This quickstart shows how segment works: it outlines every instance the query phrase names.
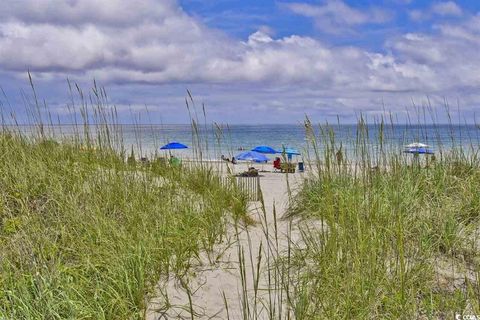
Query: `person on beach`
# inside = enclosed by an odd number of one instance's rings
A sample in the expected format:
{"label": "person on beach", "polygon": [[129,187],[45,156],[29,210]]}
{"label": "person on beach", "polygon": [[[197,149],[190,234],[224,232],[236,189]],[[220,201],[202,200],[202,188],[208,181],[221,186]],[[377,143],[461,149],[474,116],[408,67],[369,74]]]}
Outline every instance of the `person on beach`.
{"label": "person on beach", "polygon": [[336,155],[337,164],[340,165],[343,163],[343,157],[342,146],[340,146],[340,149],[336,152],[335,157]]}
{"label": "person on beach", "polygon": [[235,158],[236,157],[232,157],[232,161],[231,159],[232,164],[236,164],[237,162]]}

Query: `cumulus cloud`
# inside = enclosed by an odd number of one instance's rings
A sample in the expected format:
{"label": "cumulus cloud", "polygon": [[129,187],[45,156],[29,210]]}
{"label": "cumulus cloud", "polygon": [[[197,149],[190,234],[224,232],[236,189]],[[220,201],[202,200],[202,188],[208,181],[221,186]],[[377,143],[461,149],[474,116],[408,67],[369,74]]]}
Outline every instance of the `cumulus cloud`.
{"label": "cumulus cloud", "polygon": [[362,10],[356,9],[339,0],[329,0],[321,5],[313,5],[305,3],[293,3],[285,4],[285,6],[293,12],[297,14],[312,18],[314,19],[317,26],[321,31],[328,33],[338,34],[346,31],[348,27],[365,24],[374,24],[383,23],[391,19],[391,14],[388,12],[379,8],[373,7],[366,10]]}
{"label": "cumulus cloud", "polygon": [[[0,64],[4,70],[50,72],[78,72],[107,82],[126,83],[130,82],[149,83],[188,82],[229,82],[233,81],[274,82],[286,83],[315,81],[320,86],[327,86],[336,83],[346,84],[348,79],[353,79],[358,72],[347,75],[340,68],[346,65],[360,65],[366,70],[368,55],[358,49],[349,47],[332,49],[327,45],[308,37],[292,36],[274,40],[266,31],[256,31],[244,42],[233,40],[217,31],[209,29],[172,4],[147,13],[142,9],[148,5],[154,6],[158,2],[151,0],[144,0],[139,9],[126,5],[111,12],[112,18],[107,17],[109,10],[107,5],[93,18],[85,13],[83,2],[70,2],[71,6],[58,4],[54,21],[47,23],[47,17],[35,12],[47,9],[33,5],[32,12],[28,13],[12,11],[7,22],[0,23]],[[125,27],[118,19],[118,14],[125,10],[135,11],[125,19],[132,23]],[[98,17],[106,18],[104,23],[94,23]],[[35,23],[29,21],[31,15],[38,16]],[[65,24],[78,10],[78,17]],[[365,18],[359,16],[355,19],[359,23]],[[141,19],[144,13],[148,19]]]}
{"label": "cumulus cloud", "polygon": [[460,17],[464,14],[462,8],[458,6],[455,2],[451,1],[447,1],[443,2],[438,2],[433,4],[428,8],[424,10],[415,9],[408,12],[409,16],[412,20],[416,21],[420,21],[432,19],[436,16],[445,17]]}
{"label": "cumulus cloud", "polygon": [[419,77],[426,85],[431,82],[433,89],[446,92],[452,90],[456,90],[463,93],[469,89],[480,86],[480,75],[473,71],[480,66],[480,59],[476,53],[480,50],[480,29],[476,27],[475,21],[478,19],[474,17],[460,24],[445,24],[437,26],[437,33],[433,34],[408,34],[390,43],[391,48],[396,52],[398,62],[403,60],[403,64],[413,64],[427,68],[433,73],[434,77],[432,80],[424,77]]}
{"label": "cumulus cloud", "polygon": [[91,23],[99,25],[127,26],[140,21],[156,21],[161,20],[172,14],[182,14],[175,0],[164,0],[160,1],[150,0],[137,0],[133,1],[113,0],[106,1],[86,0],[3,0],[3,5],[0,14],[0,20],[16,20],[25,21],[33,24],[40,23],[71,25],[78,25]]}
{"label": "cumulus cloud", "polygon": [[206,29],[201,23],[190,17],[171,1],[142,0],[133,2],[127,1],[93,1],[88,0],[76,1],[44,1],[22,0],[22,7],[13,2],[6,12],[1,11],[5,18],[0,25],[0,65],[7,70],[58,71],[90,71],[98,69],[108,68],[145,73],[157,73],[157,81],[169,81],[179,79],[195,78],[191,71],[200,68],[212,56],[228,56],[235,47],[225,36],[215,31]]}
{"label": "cumulus cloud", "polygon": [[[303,115],[303,108],[308,107],[311,112],[347,114],[355,110],[368,110],[385,102],[399,108],[409,102],[411,98],[426,95],[447,96],[461,92],[469,103],[477,102],[473,87],[480,85],[480,77],[476,71],[480,68],[480,17],[473,17],[457,23],[440,24],[431,33],[411,33],[388,39],[385,50],[377,52],[354,46],[334,46],[311,37],[295,35],[276,38],[268,28],[263,28],[242,41],[210,28],[186,13],[172,0],[106,1],[82,0],[54,1],[12,0],[0,13],[0,68],[5,73],[21,75],[28,69],[47,81],[56,78],[96,79],[114,88],[127,83],[136,90],[118,89],[112,95],[122,97],[121,105],[155,104],[162,101],[170,106],[175,102],[182,105],[181,98],[172,98],[172,87],[181,97],[184,87],[196,87],[198,92],[209,91],[215,93],[208,97],[209,103],[215,106],[217,114],[227,118],[225,109],[233,110],[238,107],[261,113],[283,115],[288,119],[287,113]],[[325,21],[330,29],[340,25],[355,26],[372,23],[383,23],[389,19],[389,14],[376,8],[360,11],[340,1],[327,1],[323,5],[289,4],[289,8],[298,14]],[[168,99],[150,95],[147,89],[141,89],[143,84],[162,86],[162,94],[169,93]]]}
{"label": "cumulus cloud", "polygon": [[432,6],[432,12],[439,15],[444,16],[461,16],[462,14],[462,10],[455,2],[451,1],[446,1],[448,2],[441,2],[437,3]]}

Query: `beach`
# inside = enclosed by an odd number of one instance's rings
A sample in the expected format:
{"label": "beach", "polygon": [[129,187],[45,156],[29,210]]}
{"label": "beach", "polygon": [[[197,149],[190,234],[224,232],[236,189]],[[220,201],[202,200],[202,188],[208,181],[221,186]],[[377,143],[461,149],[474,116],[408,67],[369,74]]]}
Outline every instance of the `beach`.
{"label": "beach", "polygon": [[[189,289],[194,311],[197,319],[227,319],[227,308],[230,319],[239,319],[243,318],[245,303],[249,303],[251,309],[255,303],[257,310],[249,310],[260,319],[268,319],[268,311],[260,303],[268,303],[268,299],[272,297],[279,298],[281,291],[273,287],[269,288],[268,271],[269,266],[266,261],[266,257],[271,254],[272,246],[267,243],[278,243],[276,250],[284,253],[290,240],[297,244],[300,237],[298,225],[291,225],[291,220],[283,218],[289,204],[289,200],[297,191],[304,178],[309,173],[287,173],[274,172],[271,164],[260,164],[240,163],[235,165],[215,161],[214,168],[225,175],[227,171],[227,165],[235,175],[245,171],[251,166],[264,170],[259,173],[260,184],[264,202],[254,201],[249,202],[247,215],[254,220],[254,225],[244,226],[230,224],[226,233],[231,236],[216,248],[213,261],[204,253],[201,257],[192,271],[193,276],[188,279],[188,289],[182,286],[179,280],[173,277],[159,283],[159,291],[162,297],[167,295],[172,307],[168,312],[164,313],[155,311],[156,306],[163,306],[163,297],[158,305],[154,299],[149,306],[146,319],[152,320],[157,319],[188,318],[190,314],[188,291]],[[239,249],[245,254],[245,260],[239,261]],[[241,271],[242,267],[248,276],[242,280]],[[251,301],[245,302],[245,294]],[[278,308],[285,307],[279,304]]]}
{"label": "beach", "polygon": [[148,320],[187,319],[263,320],[480,319],[480,93],[480,1],[456,0],[317,0],[259,1],[145,0],[128,1],[108,0],[3,0],[0,18],[0,320],[29,319]]}
{"label": "beach", "polygon": [[[288,317],[293,314],[284,282],[278,278],[276,262],[290,255],[290,249],[301,250],[311,236],[328,239],[329,226],[321,220],[308,218],[286,217],[293,200],[307,178],[314,179],[319,172],[312,172],[317,166],[309,164],[306,171],[287,174],[274,171],[271,164],[240,163],[235,165],[221,161],[206,161],[221,175],[237,175],[252,166],[260,169],[259,178],[263,201],[249,201],[247,214],[255,221],[253,225],[229,225],[225,242],[217,245],[213,253],[203,253],[195,263],[190,276],[182,279],[172,277],[163,279],[158,283],[159,303],[154,299],[150,302],[147,313],[147,319],[189,318],[193,311],[196,319],[242,319],[246,316],[258,319],[268,319],[272,317],[272,312]],[[432,262],[439,285],[454,291],[454,287],[463,288],[470,282],[476,284],[477,276],[472,266],[465,266],[448,257],[437,257]],[[351,164],[336,169],[347,172],[353,177],[355,165]],[[156,311],[156,307],[163,306],[166,298],[170,306],[169,310]],[[479,251],[478,230],[473,237],[475,251]],[[370,173],[375,174],[376,170],[368,169]],[[384,173],[394,170],[389,167]],[[365,168],[359,168],[360,172],[364,172]],[[322,164],[322,171],[326,169]]]}
{"label": "beach", "polygon": [[[178,149],[175,161],[154,158],[142,159],[134,154],[125,158],[126,152],[118,152],[100,137],[99,143],[59,142],[52,139],[15,135],[1,135],[0,147],[8,157],[2,158],[2,201],[4,211],[2,232],[3,256],[8,263],[2,267],[3,315],[21,314],[28,318],[33,314],[95,317],[99,312],[109,319],[135,318],[160,319],[228,319],[315,318],[317,314],[332,314],[336,317],[371,315],[399,317],[405,314],[415,317],[429,313],[440,318],[457,310],[475,312],[479,273],[478,188],[480,181],[478,158],[456,150],[433,159],[420,155],[416,158],[402,152],[382,153],[363,148],[366,140],[358,142],[356,149],[363,151],[355,158],[342,158],[329,150],[336,150],[333,142],[304,162],[305,172],[300,172],[294,157],[295,172],[283,173],[274,170],[273,164],[239,160],[236,164],[222,160],[191,160]],[[242,176],[252,165],[259,172],[254,178]],[[43,292],[59,292],[45,297]]]}

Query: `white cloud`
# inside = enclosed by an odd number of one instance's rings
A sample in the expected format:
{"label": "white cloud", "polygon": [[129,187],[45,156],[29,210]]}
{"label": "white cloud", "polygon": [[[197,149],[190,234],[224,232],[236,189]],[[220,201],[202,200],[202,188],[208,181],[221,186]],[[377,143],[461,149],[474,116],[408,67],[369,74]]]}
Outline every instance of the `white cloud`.
{"label": "white cloud", "polygon": [[[47,1],[21,0],[21,6],[14,1],[0,15],[0,68],[2,72],[23,75],[28,68],[47,82],[68,77],[81,81],[95,79],[113,89],[112,97],[119,96],[121,105],[158,104],[182,104],[180,96],[185,87],[194,88],[196,92],[211,92],[206,103],[214,106],[216,114],[228,119],[228,110],[249,110],[272,116],[271,120],[290,119],[289,113],[302,117],[306,106],[311,113],[328,114],[351,114],[355,111],[383,107],[382,102],[399,111],[413,98],[423,97],[426,93],[435,97],[460,95],[469,103],[480,103],[480,99],[472,88],[480,86],[480,77],[476,71],[480,68],[480,17],[472,17],[463,22],[442,24],[432,33],[411,33],[388,39],[385,52],[375,52],[352,46],[333,46],[311,37],[292,35],[276,39],[266,27],[254,33],[244,41],[231,38],[217,30],[211,29],[187,14],[173,1],[142,0],[134,3],[122,1],[98,2],[98,11],[88,13],[94,0],[76,1]],[[373,22],[380,23],[389,18],[383,11],[375,9],[360,11],[338,1],[329,1],[325,5],[317,6],[293,4],[289,7],[300,14],[314,18],[325,17],[332,28],[338,25],[356,26]],[[170,91],[173,86],[177,95],[173,99]],[[143,87],[145,83],[156,87]],[[168,91],[168,98],[162,97]]]}
{"label": "white cloud", "polygon": [[103,25],[122,25],[124,26],[141,21],[156,21],[164,18],[170,14],[175,13],[180,14],[180,10],[175,0],[163,0],[159,1],[151,0],[137,0],[133,1],[113,0],[104,1],[90,0],[3,0],[0,15],[0,20],[7,20],[16,19],[32,23],[48,23],[68,25],[74,25],[91,23]]}
{"label": "white cloud", "polygon": [[432,6],[432,12],[438,15],[443,16],[461,16],[462,14],[462,10],[455,2],[451,1],[446,1],[448,2],[441,2],[437,3]]}
{"label": "white cloud", "polygon": [[457,24],[444,24],[437,27],[438,32],[433,34],[407,34],[398,39],[391,41],[389,45],[395,53],[397,61],[401,61],[403,66],[416,66],[416,76],[420,81],[422,90],[444,94],[456,93],[460,95],[469,95],[473,88],[480,86],[480,76],[475,70],[480,67],[480,59],[477,54],[480,49],[480,29],[476,29],[472,24],[473,18],[463,23]]}
{"label": "white cloud", "polygon": [[408,12],[409,17],[414,21],[422,21],[431,19],[436,16],[445,17],[461,17],[463,14],[463,10],[455,2],[451,1],[444,2],[438,2],[433,4],[428,8],[424,10],[415,9]]}
{"label": "white cloud", "polygon": [[297,14],[312,18],[314,19],[317,26],[323,32],[336,34],[341,33],[346,31],[348,27],[365,24],[373,24],[384,23],[391,19],[391,14],[383,9],[373,7],[366,10],[362,10],[356,9],[339,0],[329,0],[321,5],[314,5],[303,3],[293,3],[285,4],[285,6],[293,12]]}
{"label": "white cloud", "polygon": [[60,28],[49,24],[37,24],[33,26],[20,22],[9,22],[0,24],[0,63],[4,69],[23,71],[27,69],[44,71],[59,70],[80,70],[91,68],[108,59],[111,53],[103,51],[97,49],[105,46],[109,41],[106,36],[93,26],[86,26],[79,29],[68,27],[64,27]]}
{"label": "white cloud", "polygon": [[[88,71],[105,68],[112,68],[140,72],[156,72],[163,75],[163,81],[182,79],[188,80],[191,71],[204,65],[208,57],[227,55],[235,45],[230,45],[228,39],[218,32],[207,29],[176,6],[170,5],[166,2],[147,0],[133,2],[117,1],[109,2],[103,1],[94,6],[94,1],[55,1],[59,3],[45,1],[22,0],[23,7],[13,5],[7,10],[11,13],[5,21],[0,23],[0,66],[6,70],[60,71]],[[87,9],[97,8],[90,15]]]}
{"label": "white cloud", "polygon": [[[107,82],[111,81],[123,83],[134,82],[153,83],[184,82],[211,82],[256,81],[287,83],[294,81],[318,81],[323,87],[336,82],[346,82],[339,67],[367,57],[361,50],[353,48],[341,48],[333,49],[311,38],[296,36],[274,39],[267,33],[259,31],[251,35],[246,42],[235,41],[218,32],[207,28],[178,9],[173,8],[163,16],[159,14],[157,22],[140,20],[130,25],[105,25],[80,22],[78,18],[70,25],[41,22],[32,24],[16,19],[11,19],[7,22],[0,23],[0,64],[4,70],[12,70],[23,71],[27,69],[40,72],[85,72],[87,77],[94,77]],[[56,15],[56,19],[63,21],[61,14],[71,16],[71,11],[62,9]],[[83,12],[79,7],[79,15]]]}

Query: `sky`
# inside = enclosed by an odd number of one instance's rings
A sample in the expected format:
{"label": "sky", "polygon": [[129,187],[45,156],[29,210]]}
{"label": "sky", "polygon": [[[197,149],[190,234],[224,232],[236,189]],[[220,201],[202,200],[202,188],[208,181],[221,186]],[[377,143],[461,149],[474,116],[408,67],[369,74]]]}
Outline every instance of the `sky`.
{"label": "sky", "polygon": [[189,123],[188,111],[185,105],[187,90],[191,91],[197,110],[204,104],[209,122],[232,123],[301,123],[306,116],[317,122],[336,121],[353,124],[361,114],[370,119],[390,113],[401,119],[418,117],[425,110],[433,109],[439,122],[445,122],[445,105],[449,106],[452,117],[474,123],[480,108],[480,1],[372,0],[216,0],[3,0],[0,15],[0,101],[4,113],[14,113],[19,122],[31,121],[25,106],[33,104],[33,94],[29,84],[28,71],[33,79],[38,100],[46,104],[54,119],[69,123],[72,103],[78,104],[78,93],[71,97],[67,80],[78,85],[88,97],[95,82],[107,91],[109,106],[116,108],[119,120],[124,123]]}

